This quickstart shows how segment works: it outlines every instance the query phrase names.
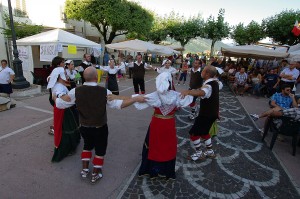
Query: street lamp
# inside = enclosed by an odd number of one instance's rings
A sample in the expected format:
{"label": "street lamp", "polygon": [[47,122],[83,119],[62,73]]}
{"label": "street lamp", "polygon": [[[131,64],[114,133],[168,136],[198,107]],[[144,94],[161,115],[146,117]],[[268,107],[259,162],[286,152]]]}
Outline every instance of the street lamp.
{"label": "street lamp", "polygon": [[28,88],[30,85],[30,84],[25,78],[23,75],[22,62],[19,58],[19,54],[17,49],[16,40],[16,35],[14,27],[12,11],[11,2],[12,1],[8,0],[8,7],[9,11],[10,23],[12,33],[13,51],[14,57],[13,64],[13,68],[15,73],[15,77],[13,82],[12,85],[13,88],[18,89]]}

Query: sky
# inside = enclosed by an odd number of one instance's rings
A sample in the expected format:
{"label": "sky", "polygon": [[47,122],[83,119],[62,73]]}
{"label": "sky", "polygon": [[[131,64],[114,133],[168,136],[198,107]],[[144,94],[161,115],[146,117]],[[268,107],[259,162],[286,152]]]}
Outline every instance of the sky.
{"label": "sky", "polygon": [[225,21],[232,25],[236,25],[241,22],[247,25],[253,20],[259,23],[261,23],[263,19],[272,16],[279,13],[284,10],[296,9],[300,9],[300,0],[130,0],[132,1],[139,2],[141,6],[153,11],[159,15],[162,16],[171,12],[172,10],[181,15],[183,15],[187,18],[191,16],[196,16],[199,12],[205,20],[211,15],[217,17],[220,8],[225,8]]}

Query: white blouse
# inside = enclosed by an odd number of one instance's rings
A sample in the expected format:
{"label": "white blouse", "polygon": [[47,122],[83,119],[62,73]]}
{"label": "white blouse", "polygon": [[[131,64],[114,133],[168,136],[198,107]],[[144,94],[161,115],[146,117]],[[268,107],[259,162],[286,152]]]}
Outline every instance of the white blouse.
{"label": "white blouse", "polygon": [[[137,103],[139,102],[134,103],[134,106],[139,110],[145,109],[146,108],[150,106],[159,108],[163,115],[166,115],[171,112],[174,108],[179,107],[185,107],[191,104],[193,100],[193,97],[188,95],[189,96],[185,96],[182,100],[180,93],[172,90],[170,90],[163,94],[160,94],[156,91],[152,93],[145,95],[146,99],[146,103]],[[137,94],[138,95],[133,95],[133,97],[139,95]]]}
{"label": "white blouse", "polygon": [[125,65],[120,65],[122,66],[114,66],[114,68],[112,68],[109,66],[99,66],[100,70],[102,70],[108,72],[110,74],[115,74],[121,69],[125,68]]}

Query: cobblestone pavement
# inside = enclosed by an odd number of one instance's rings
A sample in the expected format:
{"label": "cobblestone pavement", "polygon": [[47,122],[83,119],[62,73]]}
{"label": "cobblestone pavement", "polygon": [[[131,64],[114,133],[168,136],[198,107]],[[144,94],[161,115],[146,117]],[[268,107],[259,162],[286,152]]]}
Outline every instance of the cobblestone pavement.
{"label": "cobblestone pavement", "polygon": [[193,123],[187,117],[189,113],[189,108],[182,109],[176,114],[177,122],[178,148],[176,168],[177,179],[174,181],[166,181],[161,179],[151,180],[146,177],[138,177],[136,173],[120,194],[118,198],[198,198],[292,198],[300,198],[299,194],[276,158],[266,145],[261,142],[261,137],[257,132],[253,123],[237,99],[230,93],[229,89],[225,87],[220,94],[220,111],[221,119],[218,123],[219,127],[219,135],[213,139],[214,148],[217,154],[217,159],[207,159],[197,162],[189,161],[186,157],[194,151],[188,137],[188,131]]}

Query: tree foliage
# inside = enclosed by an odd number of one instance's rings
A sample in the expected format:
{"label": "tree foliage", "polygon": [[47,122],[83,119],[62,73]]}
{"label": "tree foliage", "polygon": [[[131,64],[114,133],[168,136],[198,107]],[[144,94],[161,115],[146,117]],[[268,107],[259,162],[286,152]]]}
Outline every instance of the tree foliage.
{"label": "tree foliage", "polygon": [[179,20],[174,21],[174,23],[173,24],[169,26],[169,36],[179,42],[183,48],[190,40],[195,38],[199,36],[203,36],[203,32],[204,22],[200,16],[196,16],[198,17],[193,17],[186,20],[183,19],[179,21]]}
{"label": "tree foliage", "polygon": [[211,55],[213,55],[214,50],[214,46],[217,41],[221,41],[224,37],[225,38],[229,36],[230,29],[231,29],[228,23],[224,21],[224,17],[225,11],[224,9],[220,9],[218,15],[217,19],[216,19],[211,15],[207,20],[205,23],[204,32],[205,37],[212,40],[211,49]]}
{"label": "tree foliage", "polygon": [[231,34],[231,38],[235,40],[239,45],[243,45],[248,44],[248,45],[257,43],[257,42],[265,37],[265,34],[261,25],[254,21],[252,21],[247,25],[249,26],[244,26],[243,23],[239,23],[238,25],[233,28],[233,32]]}
{"label": "tree foliage", "polygon": [[267,36],[271,38],[276,42],[280,44],[285,44],[292,45],[298,43],[300,38],[293,35],[292,30],[294,26],[295,21],[300,19],[300,12],[299,10],[293,11],[295,10],[285,10],[280,13],[270,17],[263,20],[262,25],[265,31]]}
{"label": "tree foliage", "polygon": [[100,34],[105,44],[111,43],[116,36],[123,35],[130,33],[133,35],[146,35],[146,33],[150,31],[153,21],[153,17],[151,13],[143,8],[139,5],[137,3],[125,0],[66,0],[65,7],[65,12],[68,19],[84,20],[89,22],[96,27]]}
{"label": "tree foliage", "polygon": [[[30,25],[27,21],[25,22],[14,21],[14,26],[17,40],[18,39],[19,39],[37,34],[43,31],[43,26],[39,25]],[[7,38],[11,38],[12,34],[10,23],[10,19],[8,15],[6,13],[4,16],[4,20],[7,28],[1,28],[2,34],[4,34]]]}
{"label": "tree foliage", "polygon": [[203,35],[203,31],[204,22],[200,15],[186,19],[182,16],[180,16],[177,12],[177,15],[174,11],[169,14],[162,18],[157,16],[155,18],[154,23],[150,32],[148,35],[149,40],[151,40],[155,42],[153,43],[158,43],[168,37],[172,38],[179,42],[183,48],[190,40]]}

